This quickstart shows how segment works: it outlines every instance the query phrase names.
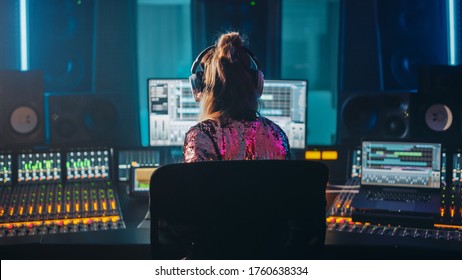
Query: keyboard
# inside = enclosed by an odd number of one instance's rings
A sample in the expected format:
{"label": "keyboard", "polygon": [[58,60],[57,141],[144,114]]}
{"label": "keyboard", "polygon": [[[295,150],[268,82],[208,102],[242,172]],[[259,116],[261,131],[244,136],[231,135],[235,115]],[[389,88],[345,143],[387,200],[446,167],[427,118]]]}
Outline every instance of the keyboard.
{"label": "keyboard", "polygon": [[429,202],[431,198],[431,196],[427,194],[410,193],[396,192],[371,191],[370,190],[367,194],[366,198],[370,200],[394,201],[413,202]]}

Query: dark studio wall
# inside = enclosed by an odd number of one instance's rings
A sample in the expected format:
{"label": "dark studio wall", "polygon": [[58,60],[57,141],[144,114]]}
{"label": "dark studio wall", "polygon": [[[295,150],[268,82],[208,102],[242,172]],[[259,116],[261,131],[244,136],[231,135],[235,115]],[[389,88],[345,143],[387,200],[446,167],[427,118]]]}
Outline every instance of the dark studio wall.
{"label": "dark studio wall", "polygon": [[204,0],[191,0],[191,21],[193,54],[196,55],[206,47],[213,44],[222,32],[233,31],[238,31],[248,37],[248,46],[257,56],[262,65],[265,78],[272,79],[279,79],[281,75],[281,42],[282,0],[254,1],[229,0],[225,1]]}
{"label": "dark studio wall", "polygon": [[[418,88],[418,67],[423,64],[448,64],[447,1],[433,0],[354,0],[332,1],[329,18],[339,9],[338,18],[339,34],[338,73],[332,75],[331,62],[324,63],[322,57],[334,59],[336,55],[312,53],[315,42],[303,39],[284,42],[287,33],[305,35],[310,30],[308,22],[301,31],[299,26],[286,26],[294,32],[283,33],[285,7],[314,7],[316,1],[280,1],[248,1],[232,0],[226,1],[192,0],[187,4],[190,9],[190,29],[184,30],[184,24],[177,27],[192,40],[186,40],[189,58],[172,56],[171,62],[182,64],[174,75],[181,75],[200,50],[214,42],[220,32],[235,29],[248,34],[250,47],[257,53],[265,74],[265,78],[290,78],[299,73],[296,77],[311,80],[309,92],[328,90],[332,91],[332,84],[338,84],[337,92],[333,92],[337,139],[337,144],[357,144],[362,136],[407,138],[420,135],[416,131],[419,121],[411,117],[422,118],[422,109],[415,105],[421,98],[415,98]],[[18,133],[10,129],[10,113],[4,113],[0,130],[0,147],[14,146],[17,141],[1,139],[20,139],[26,145],[48,144],[53,146],[104,143],[117,146],[142,146],[140,127],[140,102],[145,84],[140,82],[138,63],[146,57],[139,53],[139,44],[137,20],[141,0],[28,0],[29,34],[29,69],[42,72],[44,83],[34,90],[9,87],[14,89],[1,93],[0,100],[14,100],[0,105],[3,112],[12,112],[21,105],[28,103],[44,116],[40,124],[32,133]],[[0,1],[0,40],[2,47],[0,54],[0,70],[17,70],[21,68],[19,26],[19,0]],[[286,55],[292,63],[287,66],[287,60],[281,60],[291,45],[297,46],[297,56]],[[166,1],[143,1],[152,9],[170,4]],[[460,1],[456,0],[459,12],[457,33],[460,39]],[[306,73],[314,73],[323,77],[316,80]],[[313,56],[320,57],[318,61],[306,61]],[[460,58],[461,45],[459,40],[457,53]],[[319,47],[322,51],[338,49]],[[105,110],[96,110],[97,106],[104,106]],[[182,8],[177,16],[184,17]],[[21,96],[29,96],[26,103]],[[172,42],[164,37],[161,42]],[[405,118],[408,112],[417,112]],[[331,45],[335,41],[324,39]],[[306,67],[298,72],[297,67]],[[179,53],[182,48],[174,48]],[[163,68],[156,63],[155,68]],[[317,104],[309,104],[310,109]]]}
{"label": "dark studio wall", "polygon": [[[34,89],[34,98],[28,92],[29,100],[36,100],[34,106],[40,108],[38,113],[45,116],[40,118],[38,129],[40,138],[34,130],[35,140],[26,142],[32,146],[46,144],[53,146],[82,145],[140,146],[140,140],[137,89],[136,20],[136,1],[126,0],[109,1],[95,0],[82,1],[68,0],[29,0],[27,3],[29,66],[28,70],[40,72],[43,78],[42,88]],[[0,28],[0,37],[7,43],[6,53],[2,51],[0,69],[19,69],[20,56],[19,51],[19,17],[11,16],[19,13],[19,1],[10,1],[15,5],[8,6],[2,0],[1,19],[7,23]],[[18,100],[5,106],[19,106],[24,98],[18,86],[12,90],[2,91],[0,99],[7,100]],[[32,134],[3,129],[2,139],[29,138]],[[26,76],[18,74],[15,81],[16,85],[25,82]],[[0,140],[7,147],[15,147],[15,143]],[[5,115],[2,120],[3,124],[7,125],[9,117]]]}

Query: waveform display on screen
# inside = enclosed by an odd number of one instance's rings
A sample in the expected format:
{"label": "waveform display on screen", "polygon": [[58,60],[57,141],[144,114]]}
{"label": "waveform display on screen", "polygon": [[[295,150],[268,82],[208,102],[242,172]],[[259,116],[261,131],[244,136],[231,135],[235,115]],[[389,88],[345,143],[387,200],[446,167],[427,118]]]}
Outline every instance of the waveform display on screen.
{"label": "waveform display on screen", "polygon": [[[148,79],[149,128],[150,142],[150,146],[182,146],[186,132],[197,123],[200,110],[199,103],[194,100],[188,79]],[[263,92],[261,97],[262,107],[260,110],[261,115],[265,116],[277,123],[287,133],[291,147],[295,149],[304,149],[306,144],[306,132],[307,116],[306,112],[307,100],[307,81],[301,80],[265,80]]]}
{"label": "waveform display on screen", "polygon": [[66,177],[68,181],[80,180],[97,179],[109,179],[110,171],[110,154],[108,150],[76,150],[67,152],[66,157],[66,170],[67,172]]}
{"label": "waveform display on screen", "polygon": [[0,184],[11,184],[12,180],[12,158],[11,154],[0,154]]}
{"label": "waveform display on screen", "polygon": [[32,152],[30,153],[22,153],[18,155],[18,182],[57,182],[61,180],[61,152]]}
{"label": "waveform display on screen", "polygon": [[410,186],[415,187],[422,187],[439,188],[441,181],[441,144],[401,142],[384,142],[364,141],[362,145],[362,176],[361,183],[368,185]]}

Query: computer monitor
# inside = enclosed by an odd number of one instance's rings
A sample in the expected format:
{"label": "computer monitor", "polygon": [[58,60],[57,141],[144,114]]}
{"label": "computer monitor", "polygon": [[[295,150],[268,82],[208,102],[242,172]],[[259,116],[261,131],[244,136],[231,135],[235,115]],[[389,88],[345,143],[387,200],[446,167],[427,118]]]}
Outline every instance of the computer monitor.
{"label": "computer monitor", "polygon": [[[198,122],[199,109],[199,103],[194,100],[188,79],[161,79],[149,78],[148,83],[149,127],[149,146],[182,146],[184,142],[184,138],[187,131]],[[265,80],[264,88],[261,99],[263,105],[260,109],[260,114],[272,120],[280,126],[286,132],[292,149],[305,149],[306,143],[307,109],[307,80]]]}
{"label": "computer monitor", "polygon": [[361,185],[394,186],[401,186],[410,187],[439,189],[441,184],[441,155],[442,151],[440,143],[401,142],[383,141],[362,141],[362,170]]}

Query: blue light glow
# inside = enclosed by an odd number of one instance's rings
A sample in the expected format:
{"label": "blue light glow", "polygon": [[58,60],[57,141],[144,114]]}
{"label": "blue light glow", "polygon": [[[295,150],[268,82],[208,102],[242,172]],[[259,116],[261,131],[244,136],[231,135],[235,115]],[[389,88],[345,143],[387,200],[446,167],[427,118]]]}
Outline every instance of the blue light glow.
{"label": "blue light glow", "polygon": [[456,31],[455,20],[456,14],[454,6],[455,6],[455,0],[448,0],[448,10],[449,32],[449,65],[453,65],[457,64],[456,51]]}
{"label": "blue light glow", "polygon": [[27,0],[20,0],[20,35],[21,57],[21,70],[25,71],[29,69],[28,52],[28,38],[27,17]]}

